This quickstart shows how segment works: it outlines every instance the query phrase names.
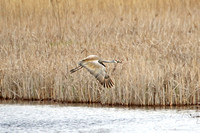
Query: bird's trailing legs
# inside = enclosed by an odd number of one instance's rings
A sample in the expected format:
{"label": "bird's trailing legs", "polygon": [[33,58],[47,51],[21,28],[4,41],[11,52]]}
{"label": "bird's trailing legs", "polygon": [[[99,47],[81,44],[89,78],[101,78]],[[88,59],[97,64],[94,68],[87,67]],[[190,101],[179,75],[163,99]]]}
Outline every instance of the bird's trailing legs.
{"label": "bird's trailing legs", "polygon": [[79,66],[75,68],[71,70],[70,69],[70,73],[73,73],[81,69],[82,68],[84,67],[81,66]]}

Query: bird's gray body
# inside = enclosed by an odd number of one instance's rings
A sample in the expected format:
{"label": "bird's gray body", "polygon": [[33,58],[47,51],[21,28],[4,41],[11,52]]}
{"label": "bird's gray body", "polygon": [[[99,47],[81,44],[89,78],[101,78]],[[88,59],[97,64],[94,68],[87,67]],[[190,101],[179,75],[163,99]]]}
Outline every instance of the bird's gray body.
{"label": "bird's gray body", "polygon": [[71,73],[75,72],[83,67],[87,69],[94,77],[95,75],[95,77],[104,87],[111,88],[114,84],[112,80],[111,80],[109,75],[107,74],[105,66],[103,63],[103,62],[108,63],[118,63],[118,62],[114,60],[110,61],[105,61],[98,57],[98,56],[94,55],[91,55],[87,57],[82,60],[78,63],[80,65],[74,69],[71,70]]}

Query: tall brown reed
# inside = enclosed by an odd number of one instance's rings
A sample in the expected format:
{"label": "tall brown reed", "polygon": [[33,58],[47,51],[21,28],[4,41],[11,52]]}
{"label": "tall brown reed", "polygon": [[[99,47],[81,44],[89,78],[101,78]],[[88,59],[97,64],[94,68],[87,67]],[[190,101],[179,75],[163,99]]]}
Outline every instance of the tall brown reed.
{"label": "tall brown reed", "polygon": [[[173,105],[200,104],[200,14],[200,4],[199,0],[167,0],[163,1],[157,0],[142,1],[138,0],[108,0],[96,0],[92,1],[88,0],[42,0],[31,0],[27,1],[23,0],[12,1],[4,0],[0,0],[0,91],[0,97],[7,99],[50,100],[69,102],[98,102],[104,104],[137,105]],[[72,75],[69,74],[69,70],[76,66],[77,61],[91,54],[95,54],[105,59],[118,59],[123,60],[123,64],[117,65],[116,70],[112,72],[114,65],[109,64],[107,68],[111,76],[115,82],[115,87],[108,89],[102,88],[92,75],[86,72],[86,70],[82,70]]]}

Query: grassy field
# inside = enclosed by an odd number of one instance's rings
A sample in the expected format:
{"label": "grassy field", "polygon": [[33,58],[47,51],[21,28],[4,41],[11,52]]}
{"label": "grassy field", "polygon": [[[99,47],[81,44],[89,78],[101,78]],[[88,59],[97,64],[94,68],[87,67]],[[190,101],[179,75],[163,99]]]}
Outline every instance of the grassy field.
{"label": "grassy field", "polygon": [[[200,104],[200,0],[92,0],[6,0],[0,0],[0,98],[5,99],[48,100],[67,102],[85,102],[87,103],[96,102],[104,104],[135,105],[175,105]],[[81,70],[73,75],[69,73],[70,69],[76,67],[78,61],[93,53],[105,59],[118,59],[124,62],[116,66],[112,64],[107,65],[108,72],[115,83],[114,87],[109,89],[101,87],[97,80],[85,70]],[[116,67],[115,71],[112,70]]]}

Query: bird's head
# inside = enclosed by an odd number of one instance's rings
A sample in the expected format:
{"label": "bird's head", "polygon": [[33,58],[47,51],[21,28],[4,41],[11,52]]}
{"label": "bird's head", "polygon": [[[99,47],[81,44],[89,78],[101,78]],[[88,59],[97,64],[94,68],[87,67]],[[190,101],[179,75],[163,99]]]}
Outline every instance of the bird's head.
{"label": "bird's head", "polygon": [[115,63],[122,63],[122,61],[118,60],[114,60]]}

